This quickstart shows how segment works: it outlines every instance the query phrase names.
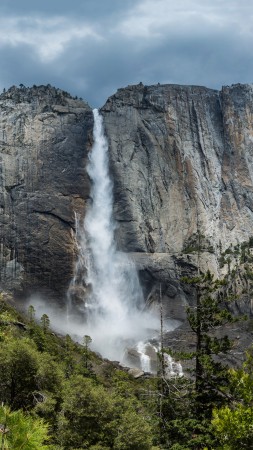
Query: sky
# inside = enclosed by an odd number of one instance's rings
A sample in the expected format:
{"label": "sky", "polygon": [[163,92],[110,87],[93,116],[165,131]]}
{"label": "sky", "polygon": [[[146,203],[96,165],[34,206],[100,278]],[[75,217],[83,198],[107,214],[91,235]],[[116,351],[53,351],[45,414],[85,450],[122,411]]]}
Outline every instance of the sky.
{"label": "sky", "polygon": [[93,107],[101,107],[110,95],[114,94],[118,88],[141,82],[148,85],[158,83],[188,84],[201,85],[219,90],[224,85],[253,82],[253,3],[249,0],[6,0],[0,0],[0,91],[13,85],[23,84],[27,86],[49,84],[68,91],[71,95],[81,97]]}

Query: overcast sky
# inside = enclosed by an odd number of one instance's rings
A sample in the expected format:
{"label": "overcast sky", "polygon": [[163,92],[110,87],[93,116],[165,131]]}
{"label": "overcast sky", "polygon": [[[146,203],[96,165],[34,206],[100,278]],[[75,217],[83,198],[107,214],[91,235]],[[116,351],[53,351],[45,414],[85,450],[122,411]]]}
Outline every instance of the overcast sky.
{"label": "overcast sky", "polygon": [[29,86],[49,83],[85,99],[92,107],[102,106],[108,97],[121,87],[142,82],[146,84],[167,83],[204,85],[213,89],[239,82],[244,83],[253,83],[253,2],[249,0],[0,0],[0,90],[9,88],[12,84]]}

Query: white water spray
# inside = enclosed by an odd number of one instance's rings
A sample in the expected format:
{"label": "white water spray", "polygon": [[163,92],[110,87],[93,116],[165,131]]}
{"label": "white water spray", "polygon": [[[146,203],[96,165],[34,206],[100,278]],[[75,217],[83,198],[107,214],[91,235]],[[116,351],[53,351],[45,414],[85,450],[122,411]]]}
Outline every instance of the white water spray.
{"label": "white water spray", "polygon": [[114,239],[115,224],[113,220],[113,202],[112,183],[109,176],[108,165],[108,145],[103,132],[102,119],[97,110],[94,110],[94,145],[90,156],[90,160],[87,171],[93,183],[91,195],[92,199],[92,206],[88,209],[84,224],[84,232],[86,236],[86,250],[89,257],[87,263],[87,282],[92,285],[92,305],[99,309],[98,313],[91,313],[90,318],[98,319],[98,316],[106,316],[112,318],[116,321],[121,320],[140,304],[143,304],[143,299],[137,275],[133,265],[123,252],[117,252]]}
{"label": "white water spray", "polygon": [[[92,182],[91,203],[85,219],[82,223],[76,216],[76,240],[78,248],[78,259],[76,264],[75,273],[70,285],[68,293],[67,318],[67,331],[75,339],[82,342],[85,335],[91,335],[93,349],[101,353],[103,357],[120,361],[130,367],[141,367],[144,372],[156,372],[158,347],[151,342],[158,342],[160,331],[160,319],[157,314],[158,310],[146,310],[142,293],[134,263],[124,253],[117,251],[114,235],[116,225],[113,219],[113,187],[109,176],[108,145],[103,132],[102,119],[97,110],[94,110],[94,144],[91,152],[87,169]],[[27,305],[35,306],[37,320],[45,313],[49,315],[53,328],[60,333],[66,332],[66,313],[37,294],[27,300]],[[182,376],[182,368],[180,364],[174,362],[170,356],[165,360],[167,376]],[[166,321],[166,332],[174,329],[180,324],[175,321]]]}
{"label": "white water spray", "polygon": [[146,354],[146,345],[141,340],[137,345],[136,347],[138,352],[140,355],[140,359],[141,367],[144,372],[151,372],[151,365],[150,356]]}
{"label": "white water spray", "polygon": [[[93,134],[94,144],[90,153],[87,169],[92,184],[91,193],[91,203],[87,210],[85,220],[81,223],[76,216],[76,235],[79,255],[74,276],[69,289],[68,322],[68,331],[78,339],[86,335],[91,335],[93,349],[100,352],[102,356],[113,360],[117,360],[129,366],[140,366],[144,372],[155,372],[157,364],[156,349],[148,340],[159,336],[160,322],[157,310],[146,310],[142,292],[135,265],[127,255],[117,250],[114,235],[116,224],[113,218],[113,186],[109,174],[108,144],[104,135],[102,119],[97,110],[94,110],[94,129]],[[77,296],[79,303],[78,307],[81,312],[81,323],[75,314],[71,316],[71,302]],[[167,325],[167,331],[172,330],[179,325],[171,320]],[[171,360],[169,368],[174,373]]]}
{"label": "white water spray", "polygon": [[117,251],[114,235],[116,225],[113,219],[113,186],[109,175],[108,144],[103,131],[102,119],[97,110],[94,110],[94,144],[89,159],[87,170],[92,183],[91,196],[92,201],[85,218],[83,225],[78,229],[79,249],[80,256],[77,266],[85,265],[83,272],[86,286],[90,286],[90,292],[86,301],[85,307],[87,322],[85,329],[85,334],[89,334],[92,338],[94,349],[98,351],[104,356],[113,359],[121,360],[126,348],[134,345],[139,341],[147,338],[159,328],[159,320],[150,312],[144,310],[144,299],[134,264],[124,253]]}

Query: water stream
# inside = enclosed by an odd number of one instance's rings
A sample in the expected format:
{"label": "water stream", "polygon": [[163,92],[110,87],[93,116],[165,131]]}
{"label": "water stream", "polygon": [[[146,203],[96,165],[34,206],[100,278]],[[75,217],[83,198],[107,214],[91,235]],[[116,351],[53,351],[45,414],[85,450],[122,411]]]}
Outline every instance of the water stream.
{"label": "water stream", "polygon": [[[108,143],[104,134],[102,117],[95,108],[94,115],[93,146],[89,156],[87,171],[91,181],[90,205],[87,207],[86,216],[82,222],[77,217],[77,241],[79,249],[79,256],[76,267],[76,272],[71,284],[71,290],[82,284],[85,290],[82,307],[85,318],[85,334],[91,336],[93,349],[99,352],[104,357],[131,365],[131,355],[135,360],[134,365],[136,365],[136,357],[143,371],[151,372],[151,364],[150,350],[152,346],[148,343],[151,338],[159,335],[160,321],[156,311],[146,310],[142,291],[135,266],[128,255],[118,250],[115,241],[115,234],[116,224],[113,218],[113,186],[109,171]],[[172,325],[171,329],[176,327]]]}
{"label": "water stream", "polygon": [[[63,333],[68,333],[77,341],[82,342],[85,335],[89,335],[92,340],[92,348],[106,358],[120,362],[128,367],[139,367],[145,372],[156,373],[158,360],[157,356],[160,346],[161,325],[160,316],[157,308],[153,310],[146,308],[135,265],[128,255],[118,250],[115,239],[115,230],[117,225],[113,218],[113,186],[109,171],[109,165],[108,144],[104,134],[102,118],[97,110],[94,110],[94,128],[93,135],[94,143],[90,153],[87,169],[91,182],[90,204],[86,207],[86,216],[83,221],[76,215],[76,242],[78,249],[78,259],[76,263],[75,272],[68,291],[67,320],[67,330],[65,312],[38,295],[32,295],[27,301],[27,305],[34,305],[38,320],[45,312],[50,318],[51,324],[56,331]],[[182,376],[182,368],[180,364],[173,361],[171,357],[167,355],[166,363],[168,376]],[[166,332],[174,329],[180,324],[175,321],[166,320]]]}
{"label": "water stream", "polygon": [[86,216],[83,223],[78,222],[77,229],[78,233],[79,257],[77,264],[76,275],[71,284],[80,283],[80,273],[82,273],[83,285],[88,286],[89,293],[85,297],[84,309],[86,318],[85,333],[91,335],[93,348],[107,358],[121,360],[126,348],[150,337],[150,333],[155,333],[159,328],[159,319],[150,311],[146,311],[142,291],[135,266],[129,257],[124,253],[117,250],[115,239],[115,232],[116,224],[113,218],[113,185],[109,173],[108,144],[103,129],[102,117],[96,108],[93,113],[94,117],[93,146],[89,156],[87,171],[91,180],[91,202],[87,209]]}

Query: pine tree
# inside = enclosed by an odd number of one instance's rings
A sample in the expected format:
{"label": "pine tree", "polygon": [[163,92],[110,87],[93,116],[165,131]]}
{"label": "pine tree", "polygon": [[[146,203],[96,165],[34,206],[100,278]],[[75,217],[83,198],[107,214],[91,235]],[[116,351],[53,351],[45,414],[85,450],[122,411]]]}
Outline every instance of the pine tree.
{"label": "pine tree", "polygon": [[[226,305],[231,299],[226,294],[226,284],[224,280],[215,280],[213,275],[209,271],[192,278],[186,277],[182,279],[183,283],[194,286],[196,297],[195,305],[187,307],[187,316],[190,328],[189,332],[194,336],[190,338],[195,346],[194,352],[182,352],[179,357],[184,360],[192,360],[193,365],[189,372],[189,376],[178,380],[168,380],[165,394],[167,398],[163,402],[163,413],[166,432],[167,445],[173,450],[180,449],[216,448],[216,439],[211,422],[213,409],[222,407],[231,398],[229,368],[224,356],[230,351],[232,344],[226,333],[226,326],[238,320],[231,314]],[[173,357],[180,354],[171,352]]]}
{"label": "pine tree", "polygon": [[35,309],[33,305],[30,305],[28,308],[28,315],[30,323],[33,323],[35,319]]}
{"label": "pine tree", "polygon": [[11,411],[9,407],[1,406],[0,409],[0,449],[3,450],[9,449],[14,450],[19,450],[23,449],[28,450],[46,450],[50,448],[45,443],[48,439],[48,432],[47,434],[48,427],[42,420],[31,417],[20,410],[16,411]]}
{"label": "pine tree", "polygon": [[232,314],[224,305],[231,300],[224,292],[225,280],[214,280],[214,276],[208,270],[206,273],[192,279],[186,278],[183,281],[194,286],[196,290],[196,306],[187,308],[187,316],[190,327],[195,336],[196,342],[195,352],[191,355],[195,360],[194,374],[195,384],[195,395],[196,417],[200,417],[211,418],[212,410],[214,406],[222,405],[227,399],[227,395],[226,390],[229,383],[228,367],[224,360],[224,355],[228,353],[232,347],[232,342],[226,334],[217,336],[216,330],[221,329],[226,329],[226,325],[233,323],[238,320]]}
{"label": "pine tree", "polygon": [[215,408],[213,412],[213,419],[212,423],[219,438],[222,445],[222,449],[226,450],[249,449],[253,448],[253,428],[252,426],[253,420],[253,347],[247,354],[247,358],[241,369],[230,369],[230,381],[233,398],[231,402],[221,408]]}
{"label": "pine tree", "polygon": [[50,324],[50,320],[47,314],[43,314],[40,320],[42,328],[44,332],[45,333],[49,328]]}

